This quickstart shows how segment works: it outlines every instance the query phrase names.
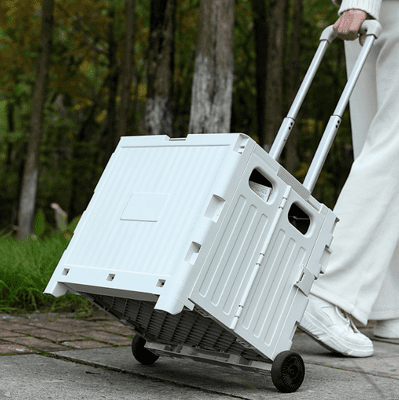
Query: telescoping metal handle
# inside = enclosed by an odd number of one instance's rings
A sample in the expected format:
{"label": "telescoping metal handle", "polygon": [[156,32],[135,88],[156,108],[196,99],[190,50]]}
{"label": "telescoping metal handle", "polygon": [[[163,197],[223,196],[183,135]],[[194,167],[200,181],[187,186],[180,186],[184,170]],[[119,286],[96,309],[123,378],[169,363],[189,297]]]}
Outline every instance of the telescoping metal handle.
{"label": "telescoping metal handle", "polygon": [[[330,118],[314,157],[306,176],[303,184],[305,188],[312,192],[324,164],[326,158],[341,122],[343,114],[355,85],[375,39],[377,39],[382,29],[380,23],[375,20],[365,20],[361,26],[360,33],[367,35],[365,42],[333,114]],[[289,136],[300,108],[316,73],[329,44],[333,41],[336,36],[332,25],[324,29],[320,37],[320,43],[291,107],[281,126],[269,153],[272,158],[276,160],[280,157],[281,152]]]}

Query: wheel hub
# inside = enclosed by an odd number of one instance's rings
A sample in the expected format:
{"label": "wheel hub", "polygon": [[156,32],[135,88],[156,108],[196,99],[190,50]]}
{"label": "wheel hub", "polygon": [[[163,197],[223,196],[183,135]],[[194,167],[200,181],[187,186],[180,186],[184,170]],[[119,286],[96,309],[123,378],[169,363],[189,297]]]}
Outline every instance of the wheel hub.
{"label": "wheel hub", "polygon": [[293,365],[289,367],[288,372],[289,375],[291,379],[296,379],[298,377],[298,373],[299,371],[297,366],[295,365]]}

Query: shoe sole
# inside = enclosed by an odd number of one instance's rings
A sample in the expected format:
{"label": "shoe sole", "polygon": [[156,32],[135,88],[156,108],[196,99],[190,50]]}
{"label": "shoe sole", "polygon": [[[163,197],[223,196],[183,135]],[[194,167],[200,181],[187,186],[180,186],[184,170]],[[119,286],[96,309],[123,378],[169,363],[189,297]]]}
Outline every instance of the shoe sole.
{"label": "shoe sole", "polygon": [[381,334],[377,334],[373,332],[373,335],[378,338],[386,339],[399,340],[399,336],[384,336]]}
{"label": "shoe sole", "polygon": [[334,353],[352,357],[363,358],[372,356],[374,352],[372,348],[368,350],[351,349],[350,347],[344,345],[340,339],[333,333],[323,324],[307,312],[305,312],[306,317],[310,320],[317,329],[328,336],[328,338],[336,348],[332,347],[324,342],[320,339],[314,334],[300,324],[299,327],[304,333],[308,335],[317,342],[325,348]]}
{"label": "shoe sole", "polygon": [[378,322],[377,325],[374,327],[373,334],[376,337],[386,339],[399,339],[399,335],[395,332],[398,328],[398,326],[395,326],[396,329],[392,330],[388,328],[384,328],[383,326],[379,326]]}

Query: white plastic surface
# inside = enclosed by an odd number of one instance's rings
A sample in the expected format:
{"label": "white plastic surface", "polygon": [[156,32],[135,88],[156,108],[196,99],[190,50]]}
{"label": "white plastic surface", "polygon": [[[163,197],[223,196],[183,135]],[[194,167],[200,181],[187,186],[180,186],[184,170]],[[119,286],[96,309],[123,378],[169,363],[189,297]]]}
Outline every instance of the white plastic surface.
{"label": "white plastic surface", "polygon": [[[236,335],[245,347],[256,349],[270,359],[291,347],[292,337],[307,305],[307,297],[312,283],[327,263],[336,218],[333,212],[320,203],[248,136],[241,134],[200,134],[177,140],[164,136],[123,137],[100,179],[93,196],[45,291],[56,296],[64,294],[66,290],[142,300],[157,301],[155,308],[176,314],[186,307],[192,311],[195,304]],[[294,202],[312,218],[308,232],[304,235],[288,221],[288,212]],[[267,188],[264,183],[250,177],[255,168],[270,181],[274,188]]]}

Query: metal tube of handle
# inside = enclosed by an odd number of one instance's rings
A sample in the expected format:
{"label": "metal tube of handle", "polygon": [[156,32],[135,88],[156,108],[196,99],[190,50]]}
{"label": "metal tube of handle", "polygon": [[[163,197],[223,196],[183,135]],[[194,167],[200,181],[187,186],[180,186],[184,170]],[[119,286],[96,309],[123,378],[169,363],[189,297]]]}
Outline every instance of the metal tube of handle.
{"label": "metal tube of handle", "polygon": [[[367,35],[365,43],[349,79],[334,112],[327,126],[305,179],[304,185],[311,193],[316,182],[340,124],[342,116],[354,87],[374,41],[378,37],[381,32],[381,26],[379,22],[375,20],[367,20],[363,22],[359,32]],[[269,154],[273,159],[278,160],[291,131],[298,113],[323,57],[329,44],[333,41],[336,36],[332,25],[324,29],[320,37],[320,43],[314,57],[289,111],[281,126],[270,150]]]}
{"label": "metal tube of handle", "polygon": [[372,46],[375,39],[373,35],[367,36],[367,37],[362,50],[357,60],[334,112],[330,119],[324,132],[321,140],[307,173],[303,184],[305,188],[312,192],[322,169],[337,132],[340,125],[342,116],[348,103],[350,96],[359,77],[362,69]]}
{"label": "metal tube of handle", "polygon": [[319,45],[305,76],[287,115],[282,124],[274,141],[269,154],[273,159],[278,160],[288,138],[298,113],[315,75],[326,51],[329,43],[325,40],[322,40]]}
{"label": "metal tube of handle", "polygon": [[360,75],[362,69],[373,44],[375,39],[373,35],[367,36],[367,37],[362,49],[349,78],[343,92],[335,109],[333,115],[337,115],[342,117],[352,92]]}

